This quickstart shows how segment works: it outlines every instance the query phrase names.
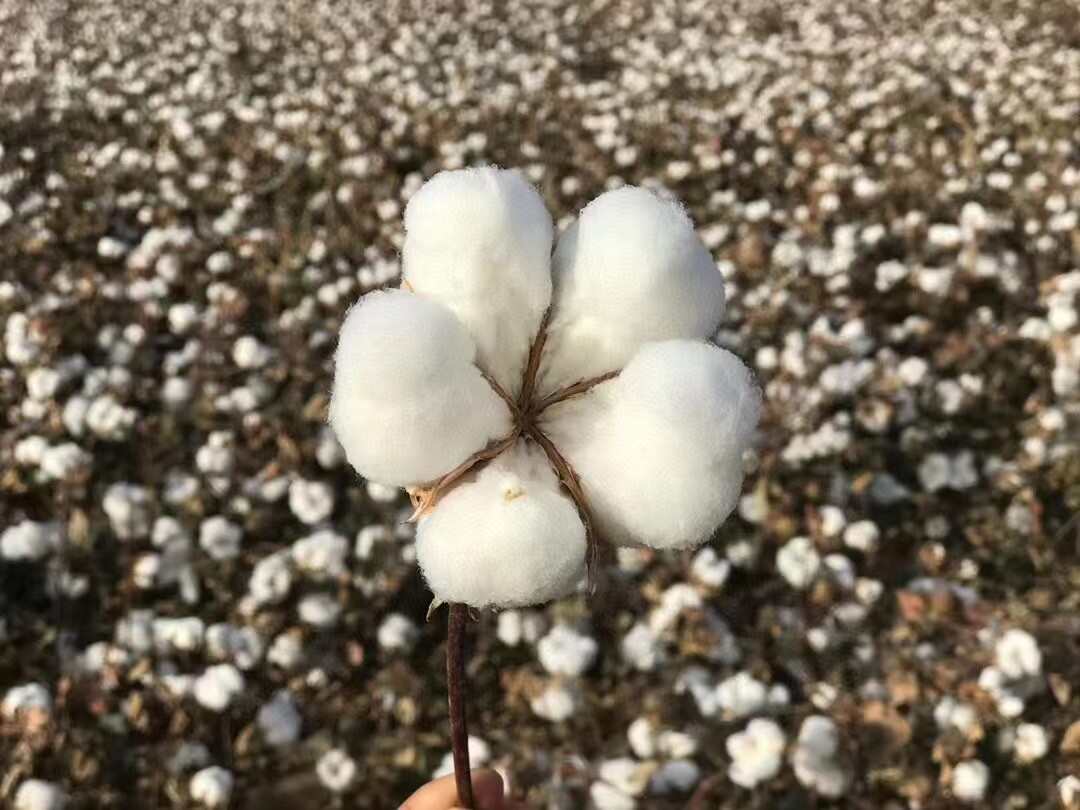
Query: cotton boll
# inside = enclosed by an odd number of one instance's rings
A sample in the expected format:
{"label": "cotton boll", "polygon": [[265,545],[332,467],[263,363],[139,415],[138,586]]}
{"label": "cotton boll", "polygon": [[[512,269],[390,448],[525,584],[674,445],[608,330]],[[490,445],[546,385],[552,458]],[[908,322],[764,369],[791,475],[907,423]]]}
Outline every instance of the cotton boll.
{"label": "cotton boll", "polygon": [[530,700],[530,707],[537,716],[550,722],[556,723],[565,721],[576,713],[583,701],[580,691],[571,684],[554,681],[547,685],[541,693]]}
{"label": "cotton boll", "polygon": [[595,387],[592,391],[549,408],[542,418],[543,427],[577,473],[603,538],[619,545],[645,545],[661,549],[692,547],[703,543],[737,506],[743,479],[742,457],[757,423],[761,399],[747,368],[731,353],[705,342],[671,341],[646,345],[616,379]]}
{"label": "cotton boll", "polygon": [[554,675],[577,676],[589,669],[597,657],[598,645],[594,639],[578,632],[564,624],[557,624],[538,642],[537,651],[541,663],[548,672]]}
{"label": "cotton boll", "polygon": [[560,484],[541,448],[521,440],[481,470],[474,480],[462,483],[443,497],[431,514],[421,519],[418,527],[416,549],[418,562],[436,599],[448,602],[462,602],[476,607],[528,605],[548,601],[569,593],[583,576],[586,545],[584,527],[573,503],[560,491]]}
{"label": "cotton boll", "polygon": [[379,646],[388,651],[409,651],[419,638],[420,633],[415,623],[402,614],[392,613],[385,618],[378,628],[377,635]]}
{"label": "cotton boll", "polygon": [[353,307],[342,326],[335,362],[334,388],[329,413],[330,421],[351,465],[363,476],[386,484],[409,485],[432,482],[493,440],[509,434],[512,425],[509,410],[473,364],[476,347],[463,326],[446,307],[430,299],[400,291],[378,291],[369,294]]}
{"label": "cotton boll", "polygon": [[653,794],[663,795],[675,792],[680,793],[687,793],[700,781],[701,771],[693,761],[682,759],[678,759],[664,763],[654,774],[650,783],[650,789]]}
{"label": "cotton boll", "polygon": [[590,786],[589,795],[593,806],[598,810],[636,810],[637,803],[634,797],[628,795],[617,788],[603,781],[596,781]]}
{"label": "cotton boll", "polygon": [[198,771],[192,777],[189,784],[189,791],[193,800],[204,806],[213,808],[226,806],[229,802],[233,790],[234,778],[231,772],[218,766],[212,766]]}
{"label": "cotton boll", "polygon": [[550,255],[553,236],[552,221],[539,194],[515,171],[485,167],[443,172],[430,179],[409,201],[404,218],[406,234],[402,252],[403,277],[417,294],[434,298],[452,310],[476,341],[478,363],[513,396],[519,389],[531,344],[551,297]]}
{"label": "cotton boll", "polygon": [[623,368],[644,343],[679,338],[707,338],[716,330],[725,309],[725,281],[683,210],[675,203],[663,200],[643,188],[624,187],[596,197],[582,212],[580,217],[560,238],[552,261],[555,288],[550,322],[538,386],[540,393],[550,393],[560,387]]}
{"label": "cotton boll", "polygon": [[1026,631],[1018,629],[1011,629],[1004,634],[995,647],[995,660],[998,668],[1007,678],[1014,679],[1041,674],[1042,667],[1042,654],[1035,639]]}
{"label": "cotton boll", "polygon": [[61,545],[64,536],[61,524],[52,522],[38,522],[25,520],[5,529],[0,535],[0,556],[9,561],[38,561]]}
{"label": "cotton boll", "polygon": [[12,806],[14,810],[63,810],[67,803],[67,797],[59,787],[52,783],[43,780],[33,779],[27,779],[21,783],[15,794]]}
{"label": "cotton boll", "polygon": [[221,664],[208,667],[196,680],[193,689],[194,696],[198,703],[210,710],[219,713],[225,710],[244,689],[244,679],[238,669],[230,664]]}
{"label": "cotton boll", "polygon": [[785,744],[785,736],[780,727],[773,721],[759,718],[750,721],[745,730],[732,735],[726,740],[726,748],[732,761],[728,771],[730,779],[736,784],[748,788],[752,788],[775,777],[782,765],[782,755]]}
{"label": "cotton boll", "polygon": [[334,504],[334,493],[332,487],[323,482],[296,479],[289,485],[289,505],[292,512],[300,521],[308,525],[313,525],[319,523],[329,517],[333,510]]}
{"label": "cotton boll", "polygon": [[340,749],[332,749],[323,754],[316,764],[316,773],[320,781],[325,787],[334,792],[341,792],[347,789],[352,783],[356,776],[357,768],[356,762],[344,751]]}
{"label": "cotton boll", "polygon": [[835,723],[827,717],[816,715],[807,718],[801,726],[792,760],[796,778],[804,785],[825,797],[836,798],[845,794],[850,777],[838,759],[839,731]]}
{"label": "cotton boll", "polygon": [[979,802],[983,800],[988,786],[990,777],[989,768],[982,762],[978,760],[967,760],[957,764],[953,771],[951,787],[954,795],[958,800],[971,803]]}

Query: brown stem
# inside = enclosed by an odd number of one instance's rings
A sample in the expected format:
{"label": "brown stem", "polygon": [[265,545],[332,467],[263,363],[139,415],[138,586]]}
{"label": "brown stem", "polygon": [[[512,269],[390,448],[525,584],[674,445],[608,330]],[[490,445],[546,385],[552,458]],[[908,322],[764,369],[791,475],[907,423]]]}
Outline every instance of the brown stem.
{"label": "brown stem", "polygon": [[456,788],[458,796],[458,804],[466,810],[473,810],[476,806],[472,788],[469,756],[464,667],[467,612],[467,605],[453,602],[449,607],[447,651],[447,679],[449,719]]}

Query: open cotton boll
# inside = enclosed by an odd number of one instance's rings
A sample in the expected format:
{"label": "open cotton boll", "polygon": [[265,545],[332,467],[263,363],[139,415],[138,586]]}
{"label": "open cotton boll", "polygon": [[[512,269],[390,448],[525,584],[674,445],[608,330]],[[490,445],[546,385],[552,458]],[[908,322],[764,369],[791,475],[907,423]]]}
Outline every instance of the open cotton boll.
{"label": "open cotton boll", "polygon": [[418,562],[437,600],[462,603],[476,607],[532,605],[557,598],[571,591],[583,576],[586,544],[584,527],[573,503],[560,491],[560,485],[542,450],[522,440],[481,470],[475,479],[456,487],[439,502],[435,510],[418,524],[416,547]]}
{"label": "open cotton boll", "polygon": [[543,417],[543,427],[578,474],[603,538],[620,545],[645,545],[660,549],[693,547],[705,541],[737,506],[743,478],[741,458],[757,424],[761,397],[749,371],[735,355],[706,342],[668,341],[644,346],[616,379],[595,387],[588,395],[553,406]]}
{"label": "open cotton boll", "polygon": [[512,396],[518,391],[531,344],[551,297],[550,257],[554,229],[550,216],[537,192],[515,171],[485,167],[442,172],[431,179],[410,199],[404,216],[406,234],[402,252],[403,277],[417,294],[439,300],[455,313],[476,341],[479,364]]}
{"label": "open cotton boll", "polygon": [[601,195],[584,208],[579,219],[560,237],[553,258],[553,306],[538,386],[541,393],[622,368],[643,343],[678,338],[709,338],[716,329],[725,309],[724,279],[682,208],[639,187],[624,187]]}
{"label": "open cotton boll", "polygon": [[435,301],[400,290],[372,292],[354,306],[343,323],[335,360],[334,388],[329,411],[330,423],[352,466],[363,476],[390,485],[410,485],[434,481],[492,440],[508,434],[512,424],[509,410],[473,364],[475,345],[463,326],[446,307]]}

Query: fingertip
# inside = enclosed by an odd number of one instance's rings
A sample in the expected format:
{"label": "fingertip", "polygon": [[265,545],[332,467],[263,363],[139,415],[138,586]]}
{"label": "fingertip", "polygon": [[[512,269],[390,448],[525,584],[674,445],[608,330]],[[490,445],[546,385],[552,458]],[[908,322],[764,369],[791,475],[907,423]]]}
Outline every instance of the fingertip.
{"label": "fingertip", "polygon": [[472,776],[473,789],[478,806],[478,810],[501,810],[504,791],[504,784],[501,776],[496,770],[486,769],[475,772]]}

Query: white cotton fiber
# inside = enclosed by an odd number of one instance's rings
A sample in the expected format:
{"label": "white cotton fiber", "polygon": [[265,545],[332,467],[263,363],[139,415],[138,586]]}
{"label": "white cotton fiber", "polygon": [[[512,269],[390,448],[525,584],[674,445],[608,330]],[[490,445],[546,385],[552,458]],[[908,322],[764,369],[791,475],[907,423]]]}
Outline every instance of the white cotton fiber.
{"label": "white cotton fiber", "polygon": [[335,361],[334,387],[329,412],[331,425],[351,465],[364,477],[390,485],[413,485],[433,481],[488,444],[510,432],[512,424],[509,410],[473,364],[475,345],[463,326],[443,304],[401,290],[371,292],[352,308],[342,326]]}
{"label": "white cotton fiber", "polygon": [[586,545],[584,527],[571,500],[564,495],[543,451],[534,445],[521,441],[481,470],[474,480],[459,485],[443,498],[432,513],[420,521],[417,534],[417,558],[435,598],[448,602],[463,602],[475,607],[528,605],[547,601],[569,593],[583,576]]}
{"label": "white cotton fiber", "polygon": [[685,212],[674,202],[664,201],[643,188],[624,187],[599,196],[583,210],[579,219],[560,237],[552,261],[554,280],[553,307],[538,390],[543,394],[575,382],[622,368],[643,343],[678,338],[709,338],[716,329],[725,310],[724,280]]}
{"label": "white cotton fiber", "polygon": [[550,259],[553,234],[552,220],[537,192],[515,171],[485,167],[442,172],[431,179],[410,199],[404,216],[406,235],[402,251],[403,277],[416,293],[434,298],[448,306],[460,319],[476,341],[478,363],[513,396],[518,391],[531,344],[551,297]]}
{"label": "white cotton fiber", "polygon": [[669,341],[645,345],[617,378],[598,386],[585,395],[551,407],[543,416],[543,428],[577,472],[601,534],[607,540],[624,546],[641,544],[662,549],[692,547],[705,541],[736,507],[743,479],[741,456],[753,436],[760,410],[760,393],[748,370],[736,356],[707,342]]}

